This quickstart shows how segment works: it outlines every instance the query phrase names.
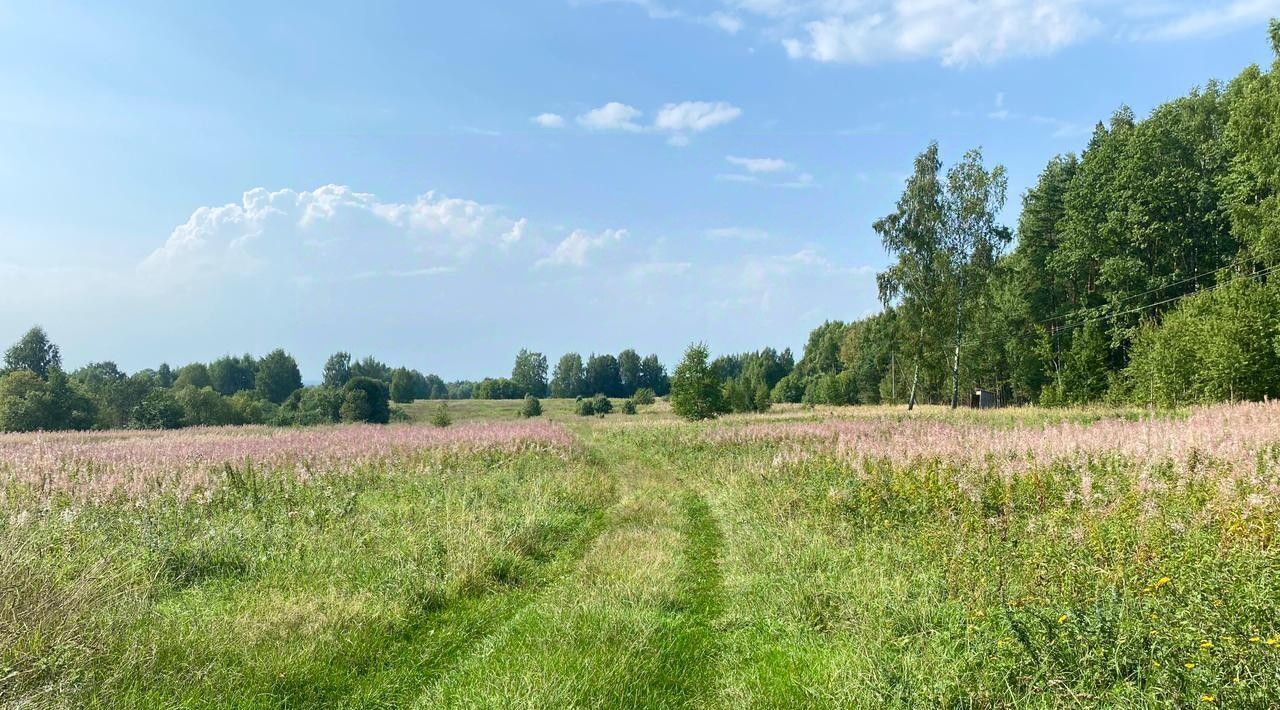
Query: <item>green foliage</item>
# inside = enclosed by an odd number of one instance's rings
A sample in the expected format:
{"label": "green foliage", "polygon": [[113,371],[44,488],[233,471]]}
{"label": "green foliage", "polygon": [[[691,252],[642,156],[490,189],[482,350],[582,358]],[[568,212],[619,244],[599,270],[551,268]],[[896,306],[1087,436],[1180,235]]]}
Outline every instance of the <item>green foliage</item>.
{"label": "green foliage", "polygon": [[719,375],[708,364],[709,352],[704,344],[699,343],[689,346],[672,379],[670,399],[673,411],[680,417],[690,420],[699,420],[713,418],[728,410],[723,398]]}
{"label": "green foliage", "polygon": [[546,396],[548,388],[548,366],[547,359],[544,354],[523,349],[517,355],[512,371],[511,381],[518,396],[532,395],[536,397]]}
{"label": "green foliage", "polygon": [[220,358],[211,363],[208,368],[210,383],[214,390],[225,396],[230,396],[242,391],[254,389],[256,376],[259,372],[260,366],[251,355],[246,354],[239,358],[228,355]]}
{"label": "green foliage", "polygon": [[531,418],[541,416],[543,412],[541,403],[539,399],[531,394],[527,394],[524,399],[519,413],[522,418]]}
{"label": "green foliage", "polygon": [[1132,401],[1163,406],[1174,406],[1230,400],[1254,400],[1280,396],[1280,319],[1280,281],[1261,283],[1249,277],[1241,277],[1214,290],[1184,299],[1157,325],[1150,325],[1139,334],[1127,372]]}
{"label": "green foliage", "polygon": [[206,387],[212,387],[212,380],[207,366],[202,363],[193,363],[179,369],[173,385],[174,390],[192,387],[198,389]]}
{"label": "green foliage", "polygon": [[72,429],[83,430],[93,426],[96,415],[96,405],[60,370],[55,368],[48,371],[48,379],[42,379],[36,371],[22,366],[0,377],[0,431],[26,431]]}
{"label": "green foliage", "polygon": [[586,379],[585,368],[581,356],[577,353],[566,353],[561,357],[556,366],[550,385],[551,396],[557,398],[575,398],[586,394]]}
{"label": "green foliage", "polygon": [[585,372],[586,388],[584,394],[589,393],[603,394],[609,397],[623,397],[623,389],[618,360],[612,355],[607,354],[601,355],[592,354],[588,359]]}
{"label": "green foliage", "polygon": [[350,365],[349,373],[351,378],[364,377],[380,381],[389,385],[392,375],[392,369],[387,365],[376,359],[372,356],[367,356],[361,360]]}
{"label": "green foliage", "polygon": [[641,373],[642,359],[634,349],[624,349],[617,357],[621,387],[621,395],[629,397],[641,386]]}
{"label": "green foliage", "polygon": [[13,372],[21,370],[28,370],[42,379],[47,379],[51,371],[61,367],[61,358],[59,348],[50,341],[44,329],[39,326],[34,326],[6,351],[4,357],[4,372]]}
{"label": "green foliage", "polygon": [[263,358],[258,364],[255,381],[257,390],[269,401],[276,404],[282,403],[294,392],[303,387],[299,368],[294,358],[282,349],[276,349]]}
{"label": "green foliage", "polygon": [[176,429],[184,425],[185,411],[171,390],[158,388],[151,391],[137,406],[134,410],[130,421],[130,427],[138,429]]}
{"label": "green foliage", "polygon": [[447,401],[441,400],[437,406],[431,418],[431,422],[434,426],[442,428],[450,426],[452,419],[449,409],[449,405]]}
{"label": "green foliage", "polygon": [[631,400],[638,405],[653,405],[656,401],[656,397],[655,393],[652,389],[645,387],[641,387],[632,395]]}
{"label": "green foliage", "polygon": [[637,403],[634,397],[632,397],[624,401],[621,412],[625,415],[633,415],[637,414]]}
{"label": "green foliage", "polygon": [[[387,424],[390,419],[389,388],[383,381],[363,376],[353,376],[344,387],[344,398],[339,417],[344,421],[360,421],[378,424]],[[357,391],[364,395],[352,395]]]}
{"label": "green foliage", "polygon": [[235,413],[228,399],[219,394],[210,387],[197,388],[192,385],[175,389],[173,395],[184,411],[183,420],[186,426],[222,426],[234,423]]}
{"label": "green foliage", "polygon": [[480,382],[476,384],[471,394],[471,398],[480,399],[495,399],[510,400],[519,399],[524,396],[514,381],[508,378],[486,378]]}
{"label": "green foliage", "polygon": [[575,405],[575,411],[578,416],[591,416],[595,414],[594,404],[594,400],[580,396],[576,398]]}
{"label": "green foliage", "polygon": [[342,388],[351,377],[351,355],[343,350],[330,356],[325,363],[323,371],[323,386],[333,389]]}
{"label": "green foliage", "polygon": [[665,369],[656,354],[649,354],[641,362],[637,382],[640,387],[650,389],[658,396],[666,396],[670,390],[670,382]]}
{"label": "green foliage", "polygon": [[393,402],[404,404],[420,399],[440,399],[447,397],[447,392],[442,381],[437,377],[433,375],[434,380],[430,379],[419,371],[402,368],[398,368],[393,371],[390,383],[390,395]]}
{"label": "green foliage", "polygon": [[364,388],[356,387],[354,388],[345,388],[343,400],[340,409],[340,420],[347,423],[364,423],[369,422],[372,415],[372,410],[367,392]]}
{"label": "green foliage", "polygon": [[594,414],[598,416],[603,416],[613,412],[613,404],[609,397],[601,393],[595,395],[591,401],[591,409]]}

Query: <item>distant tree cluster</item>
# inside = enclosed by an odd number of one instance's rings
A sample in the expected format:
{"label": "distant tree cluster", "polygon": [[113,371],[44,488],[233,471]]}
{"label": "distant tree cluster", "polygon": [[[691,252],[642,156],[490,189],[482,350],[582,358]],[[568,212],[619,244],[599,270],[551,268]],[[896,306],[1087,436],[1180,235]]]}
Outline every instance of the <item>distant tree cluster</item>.
{"label": "distant tree cluster", "polygon": [[566,353],[560,359],[548,378],[548,360],[543,353],[522,350],[517,354],[510,378],[488,378],[476,384],[471,394],[474,399],[521,399],[528,395],[536,397],[570,398],[589,397],[600,394],[606,397],[630,398],[640,389],[648,389],[658,396],[665,396],[670,388],[670,381],[663,366],[655,353],[642,358],[634,349],[626,349],[617,356],[606,354],[592,354],[586,361],[577,353]]}
{"label": "distant tree cluster", "polygon": [[393,369],[371,357],[355,362],[348,353],[337,353],[326,362],[321,386],[304,387],[296,359],[280,348],[261,357],[227,355],[208,363],[191,363],[175,370],[167,364],[129,374],[110,361],[91,363],[68,374],[62,370],[61,352],[37,325],[6,351],[0,375],[0,431],[139,428],[149,429],[250,424],[303,425],[343,422],[388,423],[395,414],[390,402],[448,398],[452,390],[438,377],[403,368]]}

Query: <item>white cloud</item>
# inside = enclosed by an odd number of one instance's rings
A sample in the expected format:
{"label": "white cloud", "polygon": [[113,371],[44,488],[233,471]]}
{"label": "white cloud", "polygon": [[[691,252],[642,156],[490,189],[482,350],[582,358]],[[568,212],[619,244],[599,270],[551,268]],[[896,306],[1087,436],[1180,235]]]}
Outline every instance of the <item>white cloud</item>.
{"label": "white cloud", "polygon": [[697,133],[733,121],[742,114],[741,109],[726,102],[687,101],[679,103],[667,103],[659,112],[654,124],[656,129],[678,133]]}
{"label": "white cloud", "polygon": [[709,23],[721,30],[731,35],[735,35],[743,29],[744,24],[742,20],[736,16],[722,12],[714,12],[706,18]]}
{"label": "white cloud", "polygon": [[1115,3],[1102,0],[719,0],[723,9],[702,16],[658,7],[647,0],[617,0],[647,7],[651,18],[693,21],[736,35],[746,28],[743,16],[762,19],[760,36],[779,43],[790,57],[821,62],[870,64],[892,61],[931,59],[948,66],[983,64],[1019,57],[1047,55],[1092,37],[1103,36],[1118,40],[1176,40],[1218,34],[1244,27],[1261,26],[1268,18],[1280,14],[1280,0],[1148,0],[1132,3]]}
{"label": "white cloud", "polygon": [[564,126],[565,122],[563,116],[553,113],[543,113],[529,119],[534,123],[545,128],[559,128]]}
{"label": "white cloud", "polygon": [[410,202],[383,202],[373,194],[356,192],[345,186],[328,185],[309,191],[253,189],[243,194],[242,202],[196,209],[186,223],[175,228],[165,243],[150,254],[137,268],[149,278],[178,281],[195,278],[213,278],[230,273],[245,276],[268,270],[283,277],[305,274],[310,281],[365,271],[416,270],[442,266],[439,262],[465,259],[481,246],[509,246],[522,240],[527,220],[507,218],[497,207],[429,192]]}
{"label": "white cloud", "polygon": [[618,102],[610,102],[605,105],[587,112],[579,116],[577,120],[580,125],[591,130],[619,130],[635,132],[643,128],[635,121],[642,116],[642,112],[631,106]]}
{"label": "white cloud", "polygon": [[595,235],[585,230],[576,230],[558,244],[551,254],[537,262],[536,266],[553,266],[558,265],[580,267],[585,266],[591,252],[601,250],[612,244],[624,240],[627,236],[627,230],[607,229]]}
{"label": "white cloud", "polygon": [[791,164],[784,160],[776,158],[750,158],[734,156],[726,156],[727,162],[739,167],[746,169],[749,173],[771,173],[788,170],[792,168]]}
{"label": "white cloud", "polygon": [[846,62],[866,64],[902,59],[939,58],[945,66],[992,62],[1009,57],[1047,54],[1069,45],[1094,31],[1099,25],[1081,9],[1080,3],[1072,0],[898,0],[891,3],[883,1],[864,3],[837,3],[832,10],[804,23],[802,32],[784,39],[784,47],[790,56],[824,62]]}
{"label": "white cloud", "polygon": [[1198,3],[1196,9],[1165,19],[1154,26],[1137,31],[1136,36],[1145,39],[1170,40],[1219,34],[1242,27],[1253,26],[1262,27],[1268,19],[1280,14],[1280,0],[1235,0],[1225,3]]}

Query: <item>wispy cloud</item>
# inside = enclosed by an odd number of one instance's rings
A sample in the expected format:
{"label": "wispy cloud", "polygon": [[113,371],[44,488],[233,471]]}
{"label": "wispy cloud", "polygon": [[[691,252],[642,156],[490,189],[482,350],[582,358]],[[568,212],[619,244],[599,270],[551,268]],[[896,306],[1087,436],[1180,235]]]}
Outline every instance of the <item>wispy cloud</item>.
{"label": "wispy cloud", "polygon": [[750,158],[730,155],[726,157],[726,161],[751,173],[772,173],[791,169],[791,164],[784,160],[776,158]]}
{"label": "wispy cloud", "polygon": [[1176,40],[1217,34],[1265,22],[1268,17],[1280,15],[1280,0],[1166,0],[1138,3],[1108,3],[1097,0],[966,0],[958,3],[941,0],[720,0],[723,9],[706,14],[691,13],[650,0],[598,0],[594,3],[619,2],[644,8],[651,19],[696,21],[736,36],[752,21],[764,38],[778,43],[792,59],[831,63],[873,64],[893,61],[934,60],[945,66],[960,67],[1049,54],[1093,38],[1110,38],[1114,40]]}

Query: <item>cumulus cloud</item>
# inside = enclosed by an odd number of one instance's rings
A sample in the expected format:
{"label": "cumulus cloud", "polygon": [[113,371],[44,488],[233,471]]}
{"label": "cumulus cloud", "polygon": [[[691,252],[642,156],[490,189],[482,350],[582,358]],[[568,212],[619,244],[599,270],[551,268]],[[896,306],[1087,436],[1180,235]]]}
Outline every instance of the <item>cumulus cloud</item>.
{"label": "cumulus cloud", "polygon": [[605,105],[582,114],[577,118],[577,122],[584,127],[593,130],[618,130],[635,132],[643,129],[636,121],[643,115],[641,111],[631,106],[618,102],[610,102]]}
{"label": "cumulus cloud", "polygon": [[586,265],[591,252],[602,250],[611,244],[619,242],[626,238],[628,230],[607,229],[601,232],[593,234],[585,230],[576,230],[558,244],[551,254],[537,262],[537,266],[565,266],[582,267]]}
{"label": "cumulus cloud", "polygon": [[145,258],[138,268],[146,277],[179,280],[234,274],[245,276],[270,269],[272,273],[311,279],[390,269],[420,271],[465,258],[483,246],[512,245],[522,240],[528,221],[508,217],[497,207],[429,192],[410,202],[383,202],[373,194],[357,192],[345,186],[328,185],[309,191],[253,189],[243,194],[242,202],[196,209],[185,223],[174,229],[165,243]]}
{"label": "cumulus cloud", "polygon": [[545,128],[559,128],[564,126],[565,122],[563,116],[553,113],[543,113],[529,119],[534,123]]}

